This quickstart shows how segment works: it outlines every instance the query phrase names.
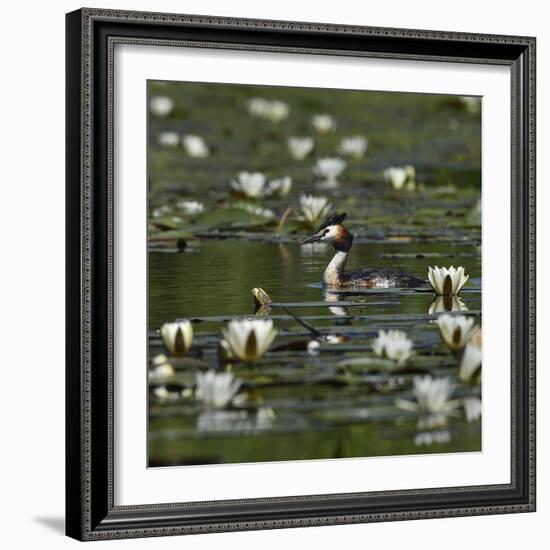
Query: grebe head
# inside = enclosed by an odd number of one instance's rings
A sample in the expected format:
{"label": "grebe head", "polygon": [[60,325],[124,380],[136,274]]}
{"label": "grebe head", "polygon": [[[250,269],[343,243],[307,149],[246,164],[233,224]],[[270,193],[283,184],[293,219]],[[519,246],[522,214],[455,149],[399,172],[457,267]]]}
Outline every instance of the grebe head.
{"label": "grebe head", "polygon": [[353,239],[352,235],[342,224],[342,223],[346,217],[346,213],[334,213],[325,219],[314,234],[300,242],[301,245],[318,242],[329,242],[333,244],[336,249],[349,250]]}

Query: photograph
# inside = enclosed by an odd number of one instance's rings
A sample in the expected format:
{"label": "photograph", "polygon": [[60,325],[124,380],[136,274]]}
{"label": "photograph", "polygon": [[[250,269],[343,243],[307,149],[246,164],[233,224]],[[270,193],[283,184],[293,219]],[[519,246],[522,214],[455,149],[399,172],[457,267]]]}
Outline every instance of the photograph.
{"label": "photograph", "polygon": [[147,158],[148,458],[148,467],[353,458],[482,451],[481,415],[482,305],[481,135],[482,105],[481,97],[364,90],[308,88],[149,80],[147,84]]}

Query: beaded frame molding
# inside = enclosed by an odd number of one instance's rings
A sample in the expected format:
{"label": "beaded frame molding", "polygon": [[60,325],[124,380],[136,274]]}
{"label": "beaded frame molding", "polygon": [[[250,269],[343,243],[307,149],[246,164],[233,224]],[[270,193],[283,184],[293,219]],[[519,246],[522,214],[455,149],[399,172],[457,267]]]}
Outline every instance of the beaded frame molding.
{"label": "beaded frame molding", "polygon": [[[80,540],[93,540],[357,523],[535,511],[535,38],[523,37],[369,27],[92,9],[83,9],[67,14],[66,56],[67,70],[67,173],[66,180],[67,210],[66,489],[66,534]],[[113,495],[113,367],[113,215],[113,54],[116,43],[179,46],[309,54],[508,65],[511,72],[512,229],[511,430],[511,483],[496,485],[203,502],[115,506]]]}

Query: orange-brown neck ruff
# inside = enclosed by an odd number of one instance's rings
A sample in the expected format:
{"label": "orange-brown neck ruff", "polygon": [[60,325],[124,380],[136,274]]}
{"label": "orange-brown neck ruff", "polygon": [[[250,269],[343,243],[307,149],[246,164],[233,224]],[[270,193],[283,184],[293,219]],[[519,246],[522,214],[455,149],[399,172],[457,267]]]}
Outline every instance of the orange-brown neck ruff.
{"label": "orange-brown neck ruff", "polygon": [[334,239],[333,244],[334,248],[338,251],[349,252],[353,242],[353,235],[342,225],[340,224],[335,227],[336,231],[336,235]]}

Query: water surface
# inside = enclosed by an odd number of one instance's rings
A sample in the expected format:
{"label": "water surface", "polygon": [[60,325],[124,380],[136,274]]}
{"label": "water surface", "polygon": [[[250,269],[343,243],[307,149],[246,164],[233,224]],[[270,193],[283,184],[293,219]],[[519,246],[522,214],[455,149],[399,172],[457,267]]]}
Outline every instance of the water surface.
{"label": "water surface", "polygon": [[[412,400],[413,379],[417,376],[448,377],[454,385],[453,399],[481,398],[481,387],[458,381],[459,359],[443,345],[435,322],[437,315],[453,305],[436,300],[432,292],[400,291],[324,294],[319,283],[333,252],[331,245],[298,246],[297,242],[311,231],[300,219],[299,198],[303,193],[328,196],[334,210],[348,212],[346,226],[356,235],[347,268],[388,267],[426,278],[428,266],[464,265],[471,277],[455,305],[481,325],[481,226],[476,208],[481,188],[481,113],[457,97],[440,95],[157,82],[149,82],[148,94],[169,96],[176,108],[167,118],[149,117],[148,138],[149,225],[148,286],[149,357],[166,352],[158,332],[163,322],[187,318],[194,322],[194,344],[185,358],[172,360],[176,373],[171,379],[149,382],[149,464],[155,466],[380,456],[481,450],[481,418],[468,419],[462,407],[439,426],[424,426],[418,416],[396,407],[396,399]],[[254,365],[224,364],[217,356],[221,330],[231,318],[255,315],[251,288],[263,287],[276,303],[266,314],[280,330],[269,352]],[[208,411],[193,396],[196,372],[208,369],[228,370],[242,381],[241,400],[224,410]],[[357,133],[369,138],[366,158],[349,162],[338,186],[323,189],[311,171],[317,158],[336,156],[341,139]],[[292,176],[293,186],[288,197],[246,201],[231,194],[228,182],[243,170],[260,170],[269,177]],[[371,344],[381,329],[403,329],[414,343],[415,354],[403,368],[375,358]],[[212,150],[208,158],[191,158],[179,147],[163,147],[157,142],[160,131],[202,135]],[[277,124],[251,117],[246,108],[247,100],[256,96],[287,101],[291,116]],[[408,164],[415,166],[417,186],[412,192],[396,191],[383,181],[383,168]],[[289,136],[315,136],[315,151],[301,162],[290,157],[286,143]],[[324,335],[343,336],[339,344],[322,344],[314,356],[305,349],[312,335],[288,313],[292,312]],[[316,113],[330,113],[338,122],[337,130],[321,136],[312,130],[310,119]],[[177,205],[181,200],[202,202],[205,211],[196,217],[183,214]],[[272,210],[272,219],[249,213],[256,207]],[[278,228],[283,212],[291,208],[287,221]]]}

